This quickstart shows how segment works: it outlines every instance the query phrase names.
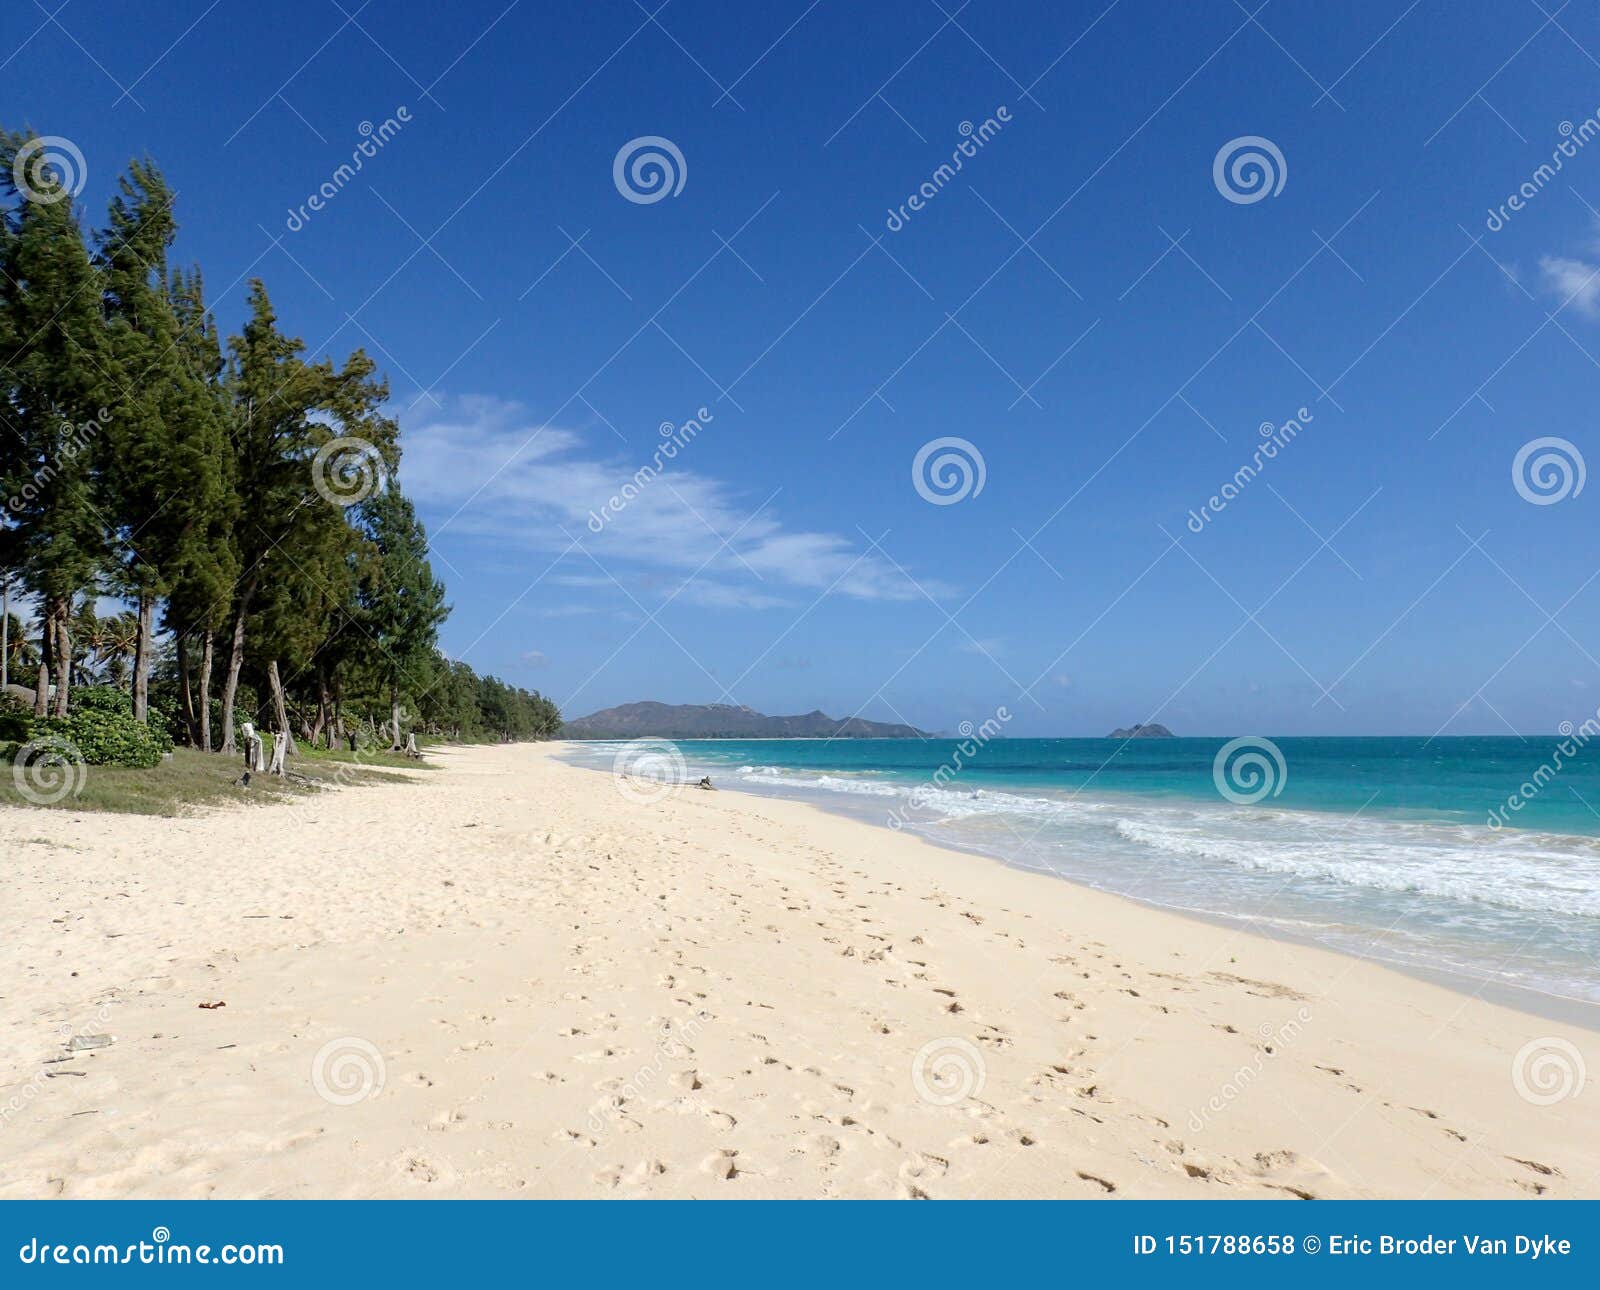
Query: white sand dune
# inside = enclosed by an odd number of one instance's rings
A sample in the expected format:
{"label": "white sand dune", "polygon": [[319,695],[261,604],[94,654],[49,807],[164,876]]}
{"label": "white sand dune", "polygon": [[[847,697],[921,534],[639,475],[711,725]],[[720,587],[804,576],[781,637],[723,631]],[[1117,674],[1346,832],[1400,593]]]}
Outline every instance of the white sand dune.
{"label": "white sand dune", "polygon": [[[1472,999],[1365,962],[1195,922],[782,801],[691,790],[649,805],[627,800],[606,776],[560,764],[545,746],[445,750],[413,783],[345,789],[297,804],[240,808],[177,821],[1,809],[0,1196],[135,1197],[1101,1197],[1507,1197],[1600,1195],[1600,1096],[1576,1061],[1600,1071],[1600,1035]],[[1576,1094],[1545,1104],[1567,1074]],[[66,1043],[114,1041],[67,1055]]]}

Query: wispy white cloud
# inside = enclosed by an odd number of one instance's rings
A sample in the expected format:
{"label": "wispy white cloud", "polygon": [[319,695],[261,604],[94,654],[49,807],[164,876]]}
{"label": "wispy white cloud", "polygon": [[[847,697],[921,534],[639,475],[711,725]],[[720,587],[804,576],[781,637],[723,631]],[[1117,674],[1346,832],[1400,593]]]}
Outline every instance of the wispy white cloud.
{"label": "wispy white cloud", "polygon": [[[1560,306],[1570,305],[1576,311],[1590,318],[1600,317],[1600,264],[1584,258],[1547,255],[1539,259],[1541,283],[1546,293],[1556,297]],[[1584,255],[1600,257],[1600,216],[1592,220],[1588,236],[1581,249]]]}
{"label": "wispy white cloud", "polygon": [[1600,317],[1600,264],[1592,264],[1580,259],[1544,255],[1539,261],[1542,280],[1546,290],[1564,303],[1570,301],[1573,308],[1588,317]]}
{"label": "wispy white cloud", "polygon": [[533,612],[536,617],[551,619],[596,615],[604,612],[600,607],[589,605],[573,604],[564,605],[536,607]]}
{"label": "wispy white cloud", "polygon": [[554,554],[579,541],[571,573],[553,574],[549,580],[567,586],[614,587],[613,578],[635,593],[640,572],[677,572],[678,578],[661,580],[682,601],[707,607],[764,609],[805,601],[826,590],[864,600],[911,601],[922,594],[903,572],[840,534],[788,528],[771,507],[754,514],[761,498],[746,501],[737,489],[708,472],[715,459],[715,424],[708,425],[658,476],[593,533],[588,522],[648,462],[612,450],[607,437],[538,423],[517,403],[483,395],[449,398],[441,409],[415,409],[404,423],[402,477],[408,491],[431,512],[433,536],[466,535]]}

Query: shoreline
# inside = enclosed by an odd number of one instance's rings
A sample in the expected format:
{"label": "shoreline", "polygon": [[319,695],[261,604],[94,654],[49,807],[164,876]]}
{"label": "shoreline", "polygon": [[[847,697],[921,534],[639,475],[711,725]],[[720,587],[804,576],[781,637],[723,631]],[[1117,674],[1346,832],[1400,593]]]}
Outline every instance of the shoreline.
{"label": "shoreline", "polygon": [[[437,772],[402,785],[357,786],[297,803],[168,820],[0,809],[0,843],[14,856],[0,1021],[13,1041],[0,1064],[1,1196],[1372,1197],[1594,1196],[1600,1170],[1600,1131],[1582,1100],[1529,1101],[1519,1063],[1532,1044],[1565,1043],[1600,1069],[1594,1036],[1431,985],[1369,961],[1223,927],[968,855],[790,801],[726,791],[635,801],[547,745],[507,745],[436,752]],[[63,1054],[63,1033],[112,1042]]]}
{"label": "shoreline", "polygon": [[[831,816],[900,835],[914,837],[942,851],[969,856],[1137,906],[1245,934],[1289,943],[1386,968],[1463,996],[1485,999],[1509,1009],[1600,1034],[1600,1002],[1474,974],[1467,970],[1416,962],[1327,941],[1261,917],[1234,916],[1197,907],[1180,905],[1094,883],[1027,864],[999,852],[966,845],[914,829],[894,830],[872,811],[848,800],[800,789],[765,789],[758,782],[730,779],[716,787],[763,801],[785,801],[813,807]],[[559,758],[577,769],[610,774],[608,768],[568,758],[575,745],[617,741],[563,740],[549,744]],[[1128,809],[1136,809],[1143,800],[1129,795]]]}

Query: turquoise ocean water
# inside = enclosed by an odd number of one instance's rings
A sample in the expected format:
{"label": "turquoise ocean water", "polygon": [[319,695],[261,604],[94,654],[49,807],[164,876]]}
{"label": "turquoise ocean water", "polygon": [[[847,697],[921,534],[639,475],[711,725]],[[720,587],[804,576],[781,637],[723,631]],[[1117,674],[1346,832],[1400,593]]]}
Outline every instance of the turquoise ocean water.
{"label": "turquoise ocean water", "polygon": [[[883,825],[1148,902],[1214,917],[1449,976],[1459,985],[1519,989],[1600,1006],[1600,746],[1555,737],[1289,738],[1243,744],[1217,765],[1223,739],[1016,739],[680,741],[675,747],[690,777],[710,774],[719,787],[804,799]],[[573,744],[572,758],[609,770],[622,744]]]}

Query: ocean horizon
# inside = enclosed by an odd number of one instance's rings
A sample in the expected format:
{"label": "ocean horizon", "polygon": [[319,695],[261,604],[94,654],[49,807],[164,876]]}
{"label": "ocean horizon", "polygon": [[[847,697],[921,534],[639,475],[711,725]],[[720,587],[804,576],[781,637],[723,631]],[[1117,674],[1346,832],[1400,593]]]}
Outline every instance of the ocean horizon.
{"label": "ocean horizon", "polygon": [[1600,757],[1581,733],[1548,739],[1495,736],[1064,738],[1003,738],[990,731],[927,739],[744,739],[597,741],[571,744],[571,760],[603,770],[631,757],[634,774],[713,780],[717,786],[800,800],[939,843],[1141,901],[1300,940],[1450,979],[1459,988],[1531,994],[1600,1006]]}

